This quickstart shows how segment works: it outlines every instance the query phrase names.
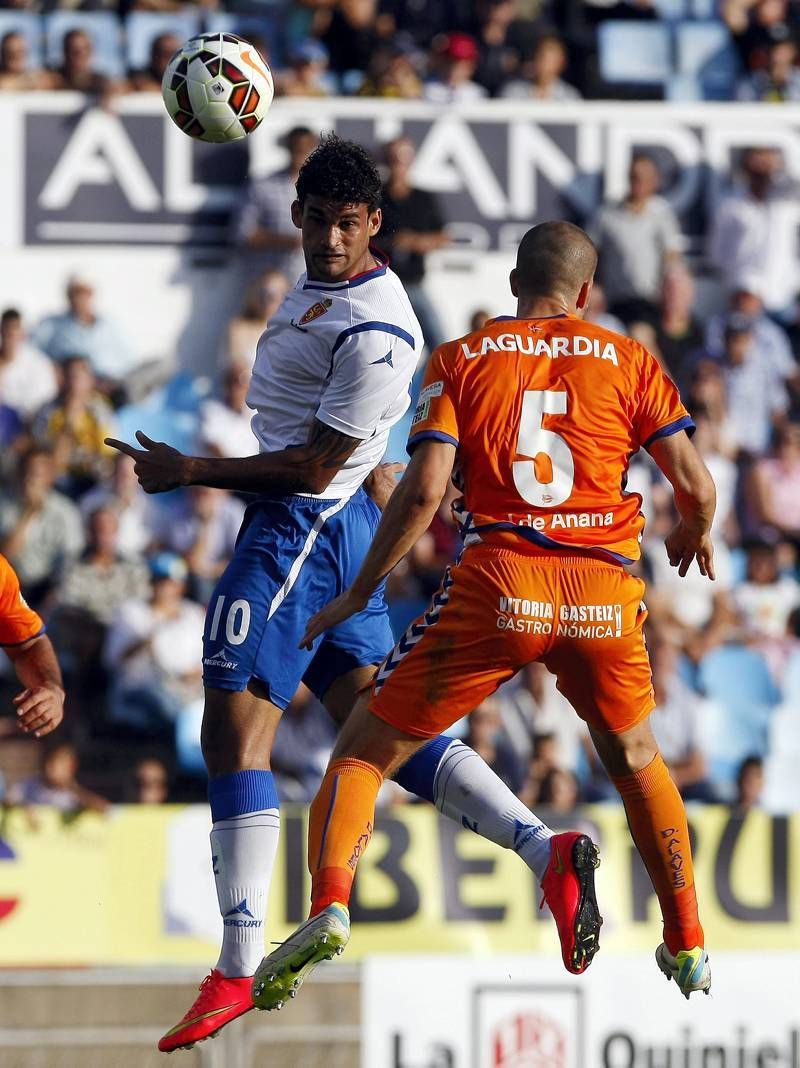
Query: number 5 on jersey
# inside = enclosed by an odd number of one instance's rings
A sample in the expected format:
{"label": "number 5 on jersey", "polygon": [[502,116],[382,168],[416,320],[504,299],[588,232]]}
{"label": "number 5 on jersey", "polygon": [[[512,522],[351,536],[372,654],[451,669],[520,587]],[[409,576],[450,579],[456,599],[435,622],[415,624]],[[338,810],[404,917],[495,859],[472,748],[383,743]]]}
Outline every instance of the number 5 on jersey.
{"label": "number 5 on jersey", "polygon": [[[574,482],[574,460],[567,442],[558,434],[541,426],[544,415],[564,415],[567,411],[568,396],[566,392],[542,391],[526,391],[524,394],[517,443],[517,453],[530,458],[512,462],[512,474],[517,491],[525,501],[539,508],[552,508],[564,503],[571,494]],[[536,468],[545,477],[540,480]]]}

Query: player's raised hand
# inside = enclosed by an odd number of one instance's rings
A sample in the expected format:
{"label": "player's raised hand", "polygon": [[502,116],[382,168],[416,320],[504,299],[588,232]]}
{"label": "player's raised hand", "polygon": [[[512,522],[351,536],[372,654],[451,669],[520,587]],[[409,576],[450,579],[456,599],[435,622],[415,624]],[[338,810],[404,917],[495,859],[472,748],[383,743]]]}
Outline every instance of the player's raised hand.
{"label": "player's raised hand", "polygon": [[388,462],[380,464],[373,469],[364,481],[364,489],[381,510],[384,510],[398,483],[396,476],[405,470],[406,464],[399,462]]}
{"label": "player's raised hand", "polygon": [[298,647],[311,650],[314,641],[327,630],[349,618],[353,615],[363,610],[366,604],[364,599],[354,594],[351,590],[347,590],[329,603],[308,621],[305,632]]}
{"label": "player's raised hand", "polygon": [[713,558],[714,553],[713,544],[709,533],[704,533],[694,530],[681,519],[665,539],[665,546],[671,566],[677,567],[680,577],[685,577],[693,560],[696,560],[701,574],[715,581],[715,572]]}
{"label": "player's raised hand", "polygon": [[143,489],[148,493],[157,493],[169,491],[187,484],[187,457],[174,448],[162,442],[154,442],[141,431],[136,431],[136,438],[144,448],[138,449],[118,439],[106,438],[105,444],[131,457],[135,462],[135,472]]}

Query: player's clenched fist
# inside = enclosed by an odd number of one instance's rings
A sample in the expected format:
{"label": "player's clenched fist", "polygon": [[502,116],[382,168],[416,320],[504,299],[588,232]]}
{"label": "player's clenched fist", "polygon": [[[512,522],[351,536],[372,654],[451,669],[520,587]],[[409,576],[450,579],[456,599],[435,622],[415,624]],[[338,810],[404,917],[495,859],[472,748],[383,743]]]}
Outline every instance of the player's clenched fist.
{"label": "player's clenched fist", "polygon": [[13,699],[16,709],[18,726],[26,733],[32,733],[38,738],[50,733],[63,721],[64,690],[55,685],[46,684],[32,687],[23,691]]}
{"label": "player's clenched fist", "polygon": [[141,431],[136,431],[136,438],[143,447],[139,449],[119,440],[111,438],[104,439],[106,444],[131,457],[135,462],[135,472],[143,489],[148,493],[159,493],[175,489],[188,484],[186,457],[174,448],[162,442],[156,442],[150,439]]}

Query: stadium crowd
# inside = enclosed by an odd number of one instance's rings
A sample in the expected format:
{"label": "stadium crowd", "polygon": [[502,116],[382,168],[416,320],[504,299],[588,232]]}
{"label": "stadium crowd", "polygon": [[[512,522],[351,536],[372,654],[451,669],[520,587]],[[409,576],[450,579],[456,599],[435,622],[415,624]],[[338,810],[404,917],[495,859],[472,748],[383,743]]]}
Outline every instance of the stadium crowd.
{"label": "stadium crowd", "polygon": [[[246,186],[229,235],[251,278],[239,315],[230,323],[214,394],[183,372],[165,382],[158,368],[140,366],[134,344],[106,314],[96,279],[75,275],[67,279],[63,305],[39,322],[26,322],[15,307],[0,311],[0,550],[14,563],[29,602],[44,615],[66,676],[68,723],[50,746],[16,738],[11,715],[0,717],[0,760],[8,804],[47,800],[67,812],[123,800],[154,802],[204,798],[205,784],[198,737],[202,709],[201,640],[204,608],[233,548],[247,499],[204,487],[153,499],[140,492],[131,461],[103,445],[108,433],[129,434],[143,413],[159,412],[169,440],[209,455],[247,455],[256,449],[245,402],[255,341],[304,263],[288,210],[298,169],[316,141],[312,131],[300,127],[288,133],[289,167]],[[600,265],[589,318],[633,335],[649,348],[677,381],[698,427],[695,440],[718,485],[716,584],[693,572],[682,581],[668,565],[662,541],[674,518],[670,491],[642,454],[631,462],[627,489],[641,494],[647,526],[638,572],[648,580],[649,636],[657,703],[654,730],[685,798],[796,808],[799,790],[793,773],[800,709],[800,258],[790,218],[797,195],[777,150],[756,146],[745,151],[710,219],[702,256],[688,259],[679,220],[660,190],[659,161],[642,153],[631,161],[628,193],[581,221],[599,246]],[[737,0],[716,6],[687,1],[604,4],[490,0],[475,4],[393,0],[285,5],[179,5],[165,0],[129,4],[7,5],[0,13],[0,88],[76,88],[110,100],[117,91],[157,91],[161,70],[189,25],[262,26],[261,42],[277,63],[279,93],[307,95],[342,92],[451,101],[491,96],[561,100],[615,93],[601,78],[602,25],[621,20],[649,26],[704,13],[726,33],[737,57],[730,95],[763,100],[797,99],[794,37],[799,6],[787,0]],[[528,804],[568,811],[578,802],[611,796],[583,726],[536,664],[455,727]],[[424,282],[426,255],[449,242],[437,198],[410,181],[415,145],[401,136],[384,147],[386,224],[380,239],[411,296],[430,349],[445,337]],[[284,717],[273,758],[282,797],[300,801],[312,798],[333,739],[333,726],[319,703],[302,688]],[[426,534],[387,582],[393,626],[398,634],[428,602],[461,543],[446,501]],[[121,61],[115,77],[94,61],[95,22],[127,26],[128,46],[151,51],[149,67]],[[698,313],[697,273],[712,281],[711,315]],[[83,19],[57,38],[40,35],[62,15]],[[0,665],[0,708],[10,709],[12,674]],[[410,415],[391,440],[397,458]],[[487,314],[478,307],[464,331],[481,325]]]}
{"label": "stadium crowd", "polygon": [[559,102],[587,98],[739,99],[749,101],[796,101],[800,99],[797,39],[800,11],[796,0],[475,0],[305,0],[298,4],[252,0],[181,2],[177,0],[4,0],[0,5],[0,88],[11,90],[75,90],[91,93],[108,103],[120,92],[158,91],[166,63],[182,41],[203,30],[240,32],[258,46],[274,69],[278,94],[300,96],[353,95],[428,100],[436,103],[469,102],[488,97]]}

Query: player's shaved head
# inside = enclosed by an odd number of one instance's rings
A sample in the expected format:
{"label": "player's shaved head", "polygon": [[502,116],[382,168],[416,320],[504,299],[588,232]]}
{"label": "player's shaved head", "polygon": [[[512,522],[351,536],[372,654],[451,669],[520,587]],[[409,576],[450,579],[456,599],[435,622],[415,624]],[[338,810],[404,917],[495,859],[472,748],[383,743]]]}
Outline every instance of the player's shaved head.
{"label": "player's shaved head", "polygon": [[592,280],[597,264],[597,250],[586,233],[576,225],[565,221],[550,221],[535,226],[525,234],[519,246],[515,271],[515,281],[518,294],[521,299],[561,297],[570,303],[574,302],[584,284]]}

